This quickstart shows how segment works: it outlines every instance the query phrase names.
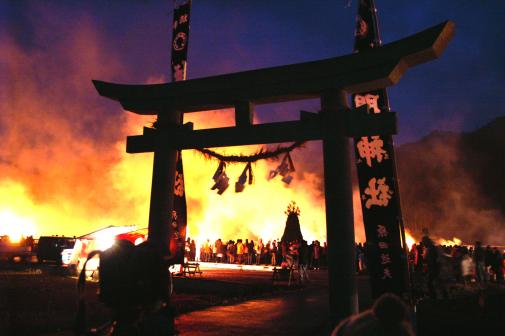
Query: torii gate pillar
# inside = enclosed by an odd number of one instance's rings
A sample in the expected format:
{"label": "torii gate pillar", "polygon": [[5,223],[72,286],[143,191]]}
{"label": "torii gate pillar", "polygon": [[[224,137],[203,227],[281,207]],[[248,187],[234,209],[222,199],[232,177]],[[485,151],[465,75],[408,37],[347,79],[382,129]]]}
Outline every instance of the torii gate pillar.
{"label": "torii gate pillar", "polygon": [[358,312],[358,300],[355,275],[355,244],[352,195],[351,162],[351,151],[350,140],[345,131],[345,111],[349,108],[345,91],[340,90],[325,92],[321,95],[321,113],[323,124],[328,128],[324,131],[323,140],[324,182],[328,252],[329,304],[331,318],[330,321],[336,322],[344,317]]}
{"label": "torii gate pillar", "polygon": [[[170,255],[169,248],[171,232],[171,215],[173,208],[174,189],[177,154],[177,149],[172,146],[161,146],[157,145],[154,152],[152,182],[149,217],[148,232],[148,239],[158,247],[164,256]],[[167,113],[158,113],[157,126],[161,130],[166,130],[178,128],[182,122],[182,113],[175,111],[162,111]]]}

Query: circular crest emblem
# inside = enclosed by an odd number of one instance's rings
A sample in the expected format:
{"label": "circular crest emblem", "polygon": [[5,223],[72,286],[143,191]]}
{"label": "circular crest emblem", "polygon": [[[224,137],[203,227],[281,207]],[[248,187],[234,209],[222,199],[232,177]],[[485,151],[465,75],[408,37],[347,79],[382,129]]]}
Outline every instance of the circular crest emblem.
{"label": "circular crest emblem", "polygon": [[362,38],[366,37],[366,36],[368,33],[368,26],[366,22],[360,17],[359,17],[356,29],[356,33],[355,33],[357,37]]}
{"label": "circular crest emblem", "polygon": [[173,42],[173,49],[177,51],[180,51],[184,49],[186,45],[186,42],[187,38],[186,33],[182,32],[178,32]]}

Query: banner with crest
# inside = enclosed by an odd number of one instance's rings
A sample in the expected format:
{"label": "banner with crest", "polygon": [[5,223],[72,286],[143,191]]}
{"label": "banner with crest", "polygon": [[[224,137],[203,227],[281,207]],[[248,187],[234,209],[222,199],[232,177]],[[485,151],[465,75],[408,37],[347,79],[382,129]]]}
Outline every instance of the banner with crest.
{"label": "banner with crest", "polygon": [[[370,275],[373,296],[377,297],[386,292],[391,292],[406,297],[409,291],[409,286],[405,237],[401,212],[393,139],[390,135],[377,135],[362,137],[354,139],[354,146],[360,194],[366,238],[366,254],[368,271]],[[359,0],[356,21],[354,52],[364,52],[368,49],[382,46],[378,28],[377,11],[373,0]],[[390,108],[386,89],[375,90],[352,95],[352,104],[355,108],[366,105],[369,113],[390,113]]]}
{"label": "banner with crest", "polygon": [[[174,188],[174,197],[173,210],[171,216],[172,234],[170,240],[170,246],[171,262],[175,264],[180,264],[184,263],[185,244],[187,223],[187,206],[186,202],[182,156],[181,150],[177,154],[176,172]],[[173,31],[172,40],[171,65],[172,81],[178,81],[186,79],[188,45],[189,31],[189,22],[191,1],[187,1],[178,6],[178,1],[174,1]]]}

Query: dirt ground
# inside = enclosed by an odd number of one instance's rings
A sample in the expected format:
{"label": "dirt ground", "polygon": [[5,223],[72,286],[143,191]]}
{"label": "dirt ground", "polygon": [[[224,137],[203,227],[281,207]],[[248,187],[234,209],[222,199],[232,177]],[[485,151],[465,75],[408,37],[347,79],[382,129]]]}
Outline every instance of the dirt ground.
{"label": "dirt ground", "polygon": [[[73,329],[77,308],[77,278],[63,275],[55,269],[46,269],[42,271],[38,269],[24,270],[14,270],[0,271],[0,335],[69,335]],[[174,278],[174,291],[172,303],[177,315],[218,305],[229,305],[252,298],[260,297],[285,290],[296,290],[296,287],[288,288],[284,286],[272,286],[270,276],[256,272],[249,272],[232,276],[232,271],[207,272],[204,277],[186,278]],[[86,284],[86,296],[88,320],[88,326],[98,326],[102,325],[110,320],[110,313],[107,308],[100,303],[97,296],[98,284],[89,280]]]}
{"label": "dirt ground", "polygon": [[[77,310],[77,279],[63,275],[55,270],[47,269],[43,270],[31,269],[17,270],[0,270],[0,335],[51,335],[56,336],[71,335]],[[456,288],[449,299],[423,300],[416,307],[415,321],[419,335],[505,335],[505,286],[490,285],[485,288],[475,286],[468,288]],[[286,284],[272,285],[270,273],[232,270],[205,271],[203,277],[187,278],[174,278],[173,304],[177,315],[180,316],[214,306],[222,307],[238,305],[253,299],[285,297],[288,292],[298,291],[302,292],[306,289],[295,286],[288,288]],[[87,282],[86,296],[87,300],[88,326],[99,326],[110,320],[110,313],[98,300],[97,294],[98,284],[93,282]],[[366,309],[371,303],[366,287],[368,282],[366,278],[358,277],[358,288],[360,292],[360,308]],[[312,273],[312,286],[327,292],[326,272]],[[327,295],[322,296],[325,305]]]}

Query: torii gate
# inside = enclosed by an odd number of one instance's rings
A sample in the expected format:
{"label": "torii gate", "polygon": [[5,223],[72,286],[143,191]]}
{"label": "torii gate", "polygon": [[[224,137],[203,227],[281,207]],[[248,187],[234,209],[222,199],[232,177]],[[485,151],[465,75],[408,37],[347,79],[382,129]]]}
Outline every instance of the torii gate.
{"label": "torii gate", "polygon": [[[365,52],[312,62],[249,71],[164,84],[146,85],[122,85],[93,80],[94,84],[100,95],[119,101],[125,110],[144,115],[157,115],[159,124],[156,129],[144,128],[143,135],[127,137],[127,153],[154,152],[154,158],[149,223],[149,240],[155,243],[167,254],[171,227],[170,218],[173,196],[177,149],[187,149],[273,143],[308,140],[322,140],[323,148],[324,179],[328,252],[329,298],[331,319],[335,322],[358,311],[355,275],[353,206],[352,197],[350,137],[367,136],[378,134],[396,134],[396,113],[369,114],[366,107],[350,111],[347,101],[347,94],[370,91],[396,84],[408,68],[434,59],[440,56],[454,34],[454,23],[447,21],[406,38]],[[301,112],[301,120],[252,125],[254,104],[281,102],[320,97],[321,109],[319,113]],[[182,125],[183,113],[221,109],[235,108],[235,126],[213,129],[193,130],[191,124]]]}

